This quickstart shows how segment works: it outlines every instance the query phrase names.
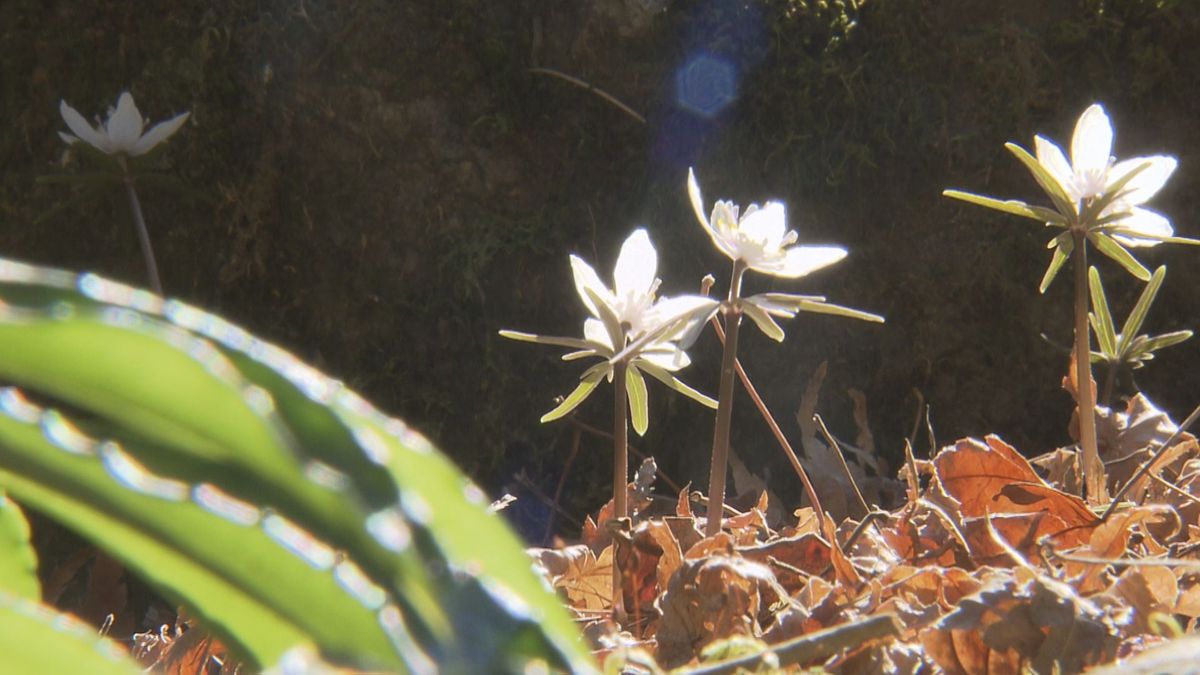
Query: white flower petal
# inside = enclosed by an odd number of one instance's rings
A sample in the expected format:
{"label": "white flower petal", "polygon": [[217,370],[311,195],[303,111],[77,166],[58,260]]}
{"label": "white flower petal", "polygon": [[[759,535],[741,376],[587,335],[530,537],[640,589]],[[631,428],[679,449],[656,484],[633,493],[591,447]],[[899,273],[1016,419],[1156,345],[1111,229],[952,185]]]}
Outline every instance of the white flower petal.
{"label": "white flower petal", "polygon": [[1106,169],[1111,156],[1113,137],[1112,126],[1102,106],[1094,103],[1079,118],[1072,138],[1071,151],[1072,166],[1076,175],[1088,172],[1102,172]]}
{"label": "white flower petal", "polygon": [[153,127],[136,142],[130,154],[134,156],[142,155],[174,134],[186,121],[191,113],[186,112],[169,120],[161,122]]}
{"label": "white flower petal", "polygon": [[1057,181],[1067,194],[1077,201],[1080,197],[1074,187],[1074,171],[1060,147],[1039,135],[1035,137],[1035,148],[1037,160]]}
{"label": "white flower petal", "polygon": [[[699,312],[703,309],[715,310],[720,303],[715,299],[709,297],[697,295],[682,295],[671,297],[665,297],[659,300],[647,313],[647,322],[656,325],[661,325],[666,322],[676,319],[690,313]],[[707,319],[708,314],[702,318]]]}
{"label": "white flower petal", "polygon": [[[73,133],[77,140],[81,140],[106,153],[112,153],[106,136],[94,128],[84,119],[82,115],[64,101],[60,102],[60,113],[66,123]],[[63,140],[67,140],[66,135]]]}
{"label": "white flower petal", "polygon": [[678,371],[691,363],[689,358],[685,351],[672,343],[660,343],[651,348],[640,353],[639,358],[670,372]]}
{"label": "white flower petal", "polygon": [[584,320],[584,339],[606,345],[611,349],[615,349],[611,343],[610,337],[601,320],[592,318]]}
{"label": "white flower petal", "polygon": [[707,228],[710,227],[708,219],[705,217],[702,197],[698,183],[692,168],[689,168],[687,185],[689,197],[693,210],[699,222]]}
{"label": "white flower petal", "polygon": [[620,251],[614,270],[615,294],[617,298],[624,299],[628,296],[643,296],[649,294],[653,289],[657,264],[657,255],[645,229],[638,229],[627,238]]}
{"label": "white flower petal", "polygon": [[1127,246],[1134,247],[1145,247],[1154,246],[1162,242],[1157,240],[1140,238],[1135,235],[1140,234],[1150,234],[1164,237],[1173,235],[1174,231],[1168,219],[1155,212],[1140,208],[1133,208],[1130,216],[1118,222],[1119,228],[1111,232],[1114,239]]}
{"label": "white flower petal", "polygon": [[1125,188],[1127,192],[1120,200],[1130,206],[1145,203],[1161,189],[1177,167],[1177,160],[1173,157],[1160,155],[1134,158],[1122,161],[1114,165],[1109,171],[1109,184],[1117,182],[1129,172],[1134,170],[1146,163],[1151,164],[1132,178]]}
{"label": "white flower petal", "polygon": [[739,225],[739,229],[743,236],[760,243],[769,249],[778,249],[786,232],[786,212],[783,204],[778,202],[770,202],[761,209],[748,210],[746,215]]}
{"label": "white flower petal", "polygon": [[756,265],[752,265],[753,269],[784,278],[798,278],[835,263],[846,257],[847,252],[844,248],[829,246],[795,246],[786,250],[785,256],[781,259],[764,261]]}
{"label": "white flower petal", "polygon": [[119,98],[117,108],[105,125],[106,129],[113,151],[131,154],[142,132],[144,122],[137,108],[133,98],[128,92],[123,92]]}
{"label": "white flower petal", "polygon": [[599,317],[599,312],[585,289],[589,289],[601,299],[611,308],[615,305],[615,299],[610,291],[603,283],[590,265],[575,255],[571,255],[570,260],[576,289],[584,305],[594,317]]}

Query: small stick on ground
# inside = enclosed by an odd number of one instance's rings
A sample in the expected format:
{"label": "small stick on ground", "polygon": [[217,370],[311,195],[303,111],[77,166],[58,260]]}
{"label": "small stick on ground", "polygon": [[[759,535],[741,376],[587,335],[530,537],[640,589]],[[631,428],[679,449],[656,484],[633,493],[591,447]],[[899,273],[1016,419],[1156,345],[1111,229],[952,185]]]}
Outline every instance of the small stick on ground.
{"label": "small stick on ground", "polygon": [[856,481],[845,459],[844,455],[838,442],[829,431],[823,420],[819,414],[814,414],[813,418],[828,443],[837,456],[841,466],[850,483],[865,514],[870,513],[871,509],[866,502]]}
{"label": "small stick on ground", "polygon": [[690,675],[723,675],[739,672],[756,671],[758,667],[767,663],[768,655],[775,654],[780,667],[813,662],[826,659],[844,650],[859,648],[871,641],[898,637],[901,633],[902,627],[892,614],[883,614],[866,618],[860,621],[833,627],[770,646],[768,651],[689,670]]}

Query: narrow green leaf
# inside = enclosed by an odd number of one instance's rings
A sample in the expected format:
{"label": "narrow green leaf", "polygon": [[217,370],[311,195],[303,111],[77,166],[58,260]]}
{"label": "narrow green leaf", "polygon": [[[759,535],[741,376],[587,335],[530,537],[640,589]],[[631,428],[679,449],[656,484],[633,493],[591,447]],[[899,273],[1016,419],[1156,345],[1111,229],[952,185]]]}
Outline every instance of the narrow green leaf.
{"label": "narrow green leaf", "polygon": [[1067,232],[1055,238],[1052,242],[1056,242],[1050,262],[1039,285],[1039,293],[1044,294],[1073,251],[1074,245],[1073,239]]}
{"label": "narrow green leaf", "polygon": [[1101,351],[1107,354],[1118,354],[1117,339],[1114,324],[1105,293],[1096,267],[1090,266],[1088,277],[1093,313],[1090,317],[1095,319],[1091,322]]}
{"label": "narrow green leaf", "polygon": [[1052,209],[1030,205],[1018,200],[1002,200],[957,190],[944,190],[942,195],[948,197],[1011,214],[1061,226],[1067,222],[1067,218],[1060,213]]}
{"label": "narrow green leaf", "polygon": [[1059,213],[1074,220],[1076,212],[1076,205],[1056,179],[1030,153],[1020,146],[1010,142],[1004,146],[1025,165],[1037,182],[1052,200]]}
{"label": "narrow green leaf", "polygon": [[1159,266],[1151,276],[1123,325],[1119,342],[1119,352],[1123,352],[1133,339],[1140,333],[1142,326],[1156,296],[1165,278],[1166,266]]}
{"label": "narrow green leaf", "polygon": [[624,346],[626,342],[625,328],[621,324],[620,319],[595,291],[590,288],[586,287],[584,289],[594,305],[614,348],[618,349]]}
{"label": "narrow green leaf", "polygon": [[1146,338],[1144,345],[1140,346],[1140,351],[1150,354],[1161,349],[1179,344],[1189,339],[1193,336],[1193,331],[1189,330],[1181,330]]}
{"label": "narrow green leaf", "polygon": [[832,315],[861,320],[876,323],[884,323],[885,319],[883,316],[868,312],[826,302],[805,302],[799,308],[800,311]]}
{"label": "narrow green leaf", "polygon": [[604,375],[598,372],[583,379],[577,387],[555,408],[541,417],[539,422],[546,423],[561,418],[571,411],[586,399],[596,387]]}
{"label": "narrow green leaf", "polygon": [[96,634],[96,630],[70,615],[60,613],[51,607],[0,591],[0,652],[3,656],[4,671],[10,673],[86,673],[90,675],[138,675],[144,671],[114,641]]}
{"label": "narrow green leaf", "polygon": [[1104,233],[1089,231],[1086,236],[1096,247],[1098,251],[1117,262],[1132,275],[1143,281],[1148,281],[1152,274],[1138,261],[1132,255],[1127,249]]}
{"label": "narrow green leaf", "polygon": [[600,350],[609,351],[607,346],[599,343],[577,338],[549,336],[543,336],[504,329],[499,331],[500,336],[519,341],[558,346],[580,350],[591,350],[596,351]]}
{"label": "narrow green leaf", "polygon": [[742,310],[744,314],[750,318],[766,336],[778,342],[782,342],[785,336],[784,331],[768,313],[748,299],[744,299],[742,303]]}
{"label": "narrow green leaf", "polygon": [[0,489],[0,595],[7,593],[36,602],[41,599],[41,588],[37,573],[37,555],[30,541],[30,532],[29,525],[19,506]]}
{"label": "narrow green leaf", "polygon": [[1089,232],[1100,232],[1111,235],[1121,235],[1133,238],[1150,240],[1161,243],[1169,243],[1189,245],[1200,245],[1200,239],[1196,239],[1147,233],[1139,230],[1131,229],[1124,227],[1119,223],[1100,226],[1090,229]]}
{"label": "narrow green leaf", "polygon": [[718,401],[698,391],[679,380],[669,372],[654,364],[644,361],[639,361],[638,365],[640,369],[672,389],[714,410],[718,407]]}
{"label": "narrow green leaf", "polygon": [[630,363],[626,372],[626,386],[628,397],[628,404],[631,416],[632,425],[636,433],[640,436],[644,435],[648,427],[648,394],[646,384],[641,374],[634,365]]}

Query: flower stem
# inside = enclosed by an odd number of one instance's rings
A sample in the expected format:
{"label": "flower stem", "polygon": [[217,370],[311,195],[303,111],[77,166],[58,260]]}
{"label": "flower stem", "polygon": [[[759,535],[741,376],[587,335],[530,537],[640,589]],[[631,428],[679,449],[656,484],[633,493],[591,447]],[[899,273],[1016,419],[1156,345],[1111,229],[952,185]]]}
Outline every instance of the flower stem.
{"label": "flower stem", "polygon": [[134,180],[122,161],[122,168],[125,169],[124,179],[138,236],[152,290],[159,296],[163,296],[163,290],[154,254],[138,197],[134,185]]}
{"label": "flower stem", "polygon": [[1090,350],[1090,335],[1088,321],[1088,289],[1086,249],[1086,236],[1081,230],[1074,234],[1075,295],[1074,302],[1074,324],[1075,336],[1074,353],[1076,365],[1076,382],[1079,428],[1083,475],[1088,501],[1094,505],[1108,500],[1104,468],[1098,453],[1095,414],[1095,394],[1091,375]]}
{"label": "flower stem", "polygon": [[[614,462],[613,467],[613,514],[616,519],[628,518],[627,495],[628,476],[627,471],[628,462],[627,395],[626,383],[628,363],[622,359],[614,365],[613,386],[614,390],[613,433]],[[613,542],[612,587],[612,608],[614,621],[619,625],[624,610],[621,568],[616,555],[617,542],[615,537]]]}
{"label": "flower stem", "polygon": [[613,496],[614,518],[628,518],[627,495],[628,476],[627,472],[628,460],[627,397],[626,381],[628,364],[622,360],[614,365],[613,387],[614,391],[613,463]]}
{"label": "flower stem", "polygon": [[708,497],[706,536],[714,536],[721,531],[724,505],[730,434],[734,393],[736,356],[741,315],[739,303],[742,279],[747,268],[744,262],[739,260],[734,262],[728,299],[722,310],[724,316],[726,334],[720,376],[717,413],[715,422]]}

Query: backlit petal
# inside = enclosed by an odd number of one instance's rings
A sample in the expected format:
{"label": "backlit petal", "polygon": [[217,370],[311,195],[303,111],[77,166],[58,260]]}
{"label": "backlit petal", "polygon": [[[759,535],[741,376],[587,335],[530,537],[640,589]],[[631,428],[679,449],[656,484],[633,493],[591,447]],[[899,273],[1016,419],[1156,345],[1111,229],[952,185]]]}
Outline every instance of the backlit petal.
{"label": "backlit petal", "polygon": [[171,119],[160,123],[154,126],[136,142],[130,154],[134,156],[142,155],[175,133],[186,121],[190,114],[186,112]]}
{"label": "backlit petal", "polygon": [[584,339],[608,346],[612,350],[613,348],[610,337],[601,320],[592,318],[588,318],[584,324]]}
{"label": "backlit petal", "polygon": [[771,261],[764,261],[752,268],[777,276],[787,278],[797,278],[833,264],[846,257],[847,252],[844,248],[829,246],[795,246],[786,250],[784,258]]}
{"label": "backlit petal", "polygon": [[64,101],[60,102],[60,113],[66,123],[76,137],[81,140],[106,153],[111,153],[111,148],[106,137],[94,128],[73,108]]}
{"label": "backlit petal", "polygon": [[120,96],[116,110],[106,123],[106,130],[114,152],[132,153],[143,129],[143,120],[137,108],[133,98],[127,91]]}
{"label": "backlit petal", "polygon": [[710,227],[709,222],[704,213],[704,207],[701,192],[693,169],[689,167],[687,185],[689,197],[693,210],[699,222],[707,228]]}
{"label": "backlit petal", "polygon": [[657,262],[656,252],[645,229],[638,229],[627,238],[622,247],[614,269],[615,292],[617,297],[624,298],[629,294],[644,295],[651,292],[655,277]]}
{"label": "backlit petal", "polygon": [[1150,165],[1132,178],[1125,188],[1127,192],[1120,200],[1130,205],[1138,205],[1146,202],[1161,189],[1177,167],[1177,159],[1169,156],[1151,156],[1134,158],[1122,161],[1113,166],[1109,174],[1109,182],[1114,183],[1131,171],[1146,163]]}
{"label": "backlit petal", "polygon": [[1076,174],[1092,171],[1102,171],[1106,168],[1111,156],[1113,137],[1112,126],[1103,108],[1098,104],[1092,104],[1079,118],[1072,138],[1071,155],[1073,169]]}
{"label": "backlit petal", "polygon": [[585,289],[589,288],[599,297],[612,307],[615,303],[612,293],[602,282],[592,267],[587,263],[577,256],[571,255],[570,260],[576,288],[579,295],[585,306],[593,316],[599,317],[599,313]]}
{"label": "backlit petal", "polygon": [[778,248],[786,232],[786,212],[783,204],[779,202],[769,202],[763,208],[748,212],[740,224],[739,228],[743,235],[755,241],[764,243],[771,248]]}
{"label": "backlit petal", "polygon": [[1053,176],[1068,195],[1077,200],[1081,197],[1075,193],[1074,185],[1074,173],[1071,166],[1060,147],[1039,135],[1035,137],[1035,149],[1038,162]]}
{"label": "backlit petal", "polygon": [[655,347],[640,354],[639,358],[658,366],[670,372],[674,372],[683,368],[690,364],[690,359],[684,350],[672,343],[658,343]]}
{"label": "backlit petal", "polygon": [[1154,246],[1162,242],[1153,239],[1138,238],[1136,234],[1151,234],[1162,237],[1172,236],[1174,232],[1169,220],[1157,213],[1146,209],[1134,208],[1129,216],[1119,222],[1119,227],[1111,232],[1112,237],[1122,244],[1132,247],[1143,247]]}

